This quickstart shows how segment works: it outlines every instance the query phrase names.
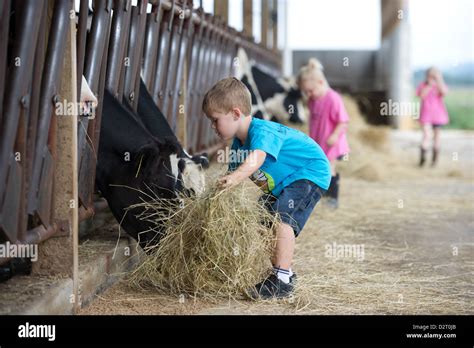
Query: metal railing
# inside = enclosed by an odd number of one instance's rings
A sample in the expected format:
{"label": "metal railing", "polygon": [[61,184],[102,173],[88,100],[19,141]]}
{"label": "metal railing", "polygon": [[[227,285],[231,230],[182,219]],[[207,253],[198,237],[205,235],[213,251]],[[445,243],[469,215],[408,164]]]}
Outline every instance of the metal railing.
{"label": "metal railing", "polygon": [[[60,100],[59,89],[65,48],[71,17],[77,22],[76,43],[77,87],[79,95],[82,74],[86,78],[93,92],[98,96],[99,105],[92,120],[81,116],[78,126],[78,150],[80,219],[86,219],[94,213],[94,182],[104,89],[108,89],[120,100],[136,111],[141,76],[153,98],[189,152],[211,151],[222,145],[207,125],[201,111],[202,98],[206,90],[219,79],[232,75],[235,56],[239,47],[244,47],[250,57],[277,75],[281,65],[281,58],[278,53],[262,47],[228,26],[219,18],[193,8],[192,0],[161,1],[157,0],[140,0],[133,7],[130,0],[95,0],[91,12],[87,0],[81,0],[77,17],[70,15],[74,5],[73,0],[8,0],[0,2],[0,130],[0,243],[37,243],[59,232],[65,222],[56,219],[53,207],[55,185],[53,173],[60,168],[54,159],[57,139],[55,105]],[[150,3],[151,13],[146,11]]]}

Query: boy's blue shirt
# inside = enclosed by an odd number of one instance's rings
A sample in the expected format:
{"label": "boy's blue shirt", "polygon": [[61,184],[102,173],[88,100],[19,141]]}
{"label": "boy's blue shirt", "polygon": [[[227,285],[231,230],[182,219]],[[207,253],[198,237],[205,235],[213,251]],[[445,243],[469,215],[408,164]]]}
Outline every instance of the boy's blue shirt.
{"label": "boy's blue shirt", "polygon": [[243,146],[238,138],[234,138],[230,153],[239,154],[230,159],[229,170],[234,172],[245,159],[249,151],[260,150],[266,152],[267,156],[261,167],[250,178],[265,192],[278,197],[283,189],[295,181],[302,179],[310,180],[323,189],[327,190],[331,179],[330,164],[321,147],[312,139],[302,132],[274,122],[253,118],[250,124],[246,141]]}

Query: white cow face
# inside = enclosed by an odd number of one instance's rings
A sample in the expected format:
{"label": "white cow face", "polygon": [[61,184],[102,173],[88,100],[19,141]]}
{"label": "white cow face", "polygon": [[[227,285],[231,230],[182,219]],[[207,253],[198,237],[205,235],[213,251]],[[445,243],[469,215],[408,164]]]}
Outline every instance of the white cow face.
{"label": "white cow face", "polygon": [[170,158],[171,170],[178,188],[179,188],[187,194],[200,195],[205,191],[205,180],[204,169],[208,168],[209,162],[205,155],[201,155],[192,157],[185,153],[186,157],[179,158],[176,154],[171,155]]}
{"label": "white cow face", "polygon": [[184,188],[187,190],[189,190],[198,196],[199,196],[204,192],[205,188],[205,178],[202,164],[199,164],[190,159],[184,159],[185,164],[183,169],[181,172]]}

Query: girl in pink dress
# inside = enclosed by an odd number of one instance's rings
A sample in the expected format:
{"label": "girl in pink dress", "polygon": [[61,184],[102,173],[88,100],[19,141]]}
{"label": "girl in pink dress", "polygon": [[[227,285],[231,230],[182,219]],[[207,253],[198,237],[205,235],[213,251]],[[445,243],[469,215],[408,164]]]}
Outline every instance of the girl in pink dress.
{"label": "girl in pink dress", "polygon": [[426,73],[426,80],[419,85],[416,92],[417,96],[421,98],[420,122],[423,129],[423,137],[421,146],[419,166],[423,166],[425,162],[426,152],[429,147],[429,136],[430,128],[433,128],[433,148],[432,165],[435,165],[437,161],[440,148],[440,127],[449,123],[449,118],[447,110],[443,101],[443,98],[446,94],[448,90],[446,85],[439,70],[431,66]]}
{"label": "girl in pink dress", "polygon": [[339,179],[340,177],[335,168],[336,160],[339,160],[350,151],[346,136],[346,129],[349,118],[340,95],[330,87],[324,75],[322,66],[318,60],[313,58],[300,71],[298,82],[301,90],[308,98],[308,106],[310,111],[309,132],[310,137],[318,143],[321,147],[330,161],[331,167],[331,181],[327,193],[329,197],[327,202],[332,208],[337,208],[338,204]]}

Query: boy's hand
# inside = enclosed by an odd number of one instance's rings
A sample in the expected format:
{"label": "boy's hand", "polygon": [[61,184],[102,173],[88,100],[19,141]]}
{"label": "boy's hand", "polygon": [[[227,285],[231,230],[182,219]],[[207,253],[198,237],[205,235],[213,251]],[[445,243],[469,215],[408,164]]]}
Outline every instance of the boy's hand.
{"label": "boy's hand", "polygon": [[218,179],[218,188],[223,189],[231,188],[237,184],[232,175],[227,175]]}
{"label": "boy's hand", "polygon": [[259,169],[265,160],[266,156],[265,152],[257,149],[250,152],[250,153],[240,167],[232,173],[218,179],[218,187],[221,189],[225,189],[233,187],[237,185],[254,173],[255,171]]}

